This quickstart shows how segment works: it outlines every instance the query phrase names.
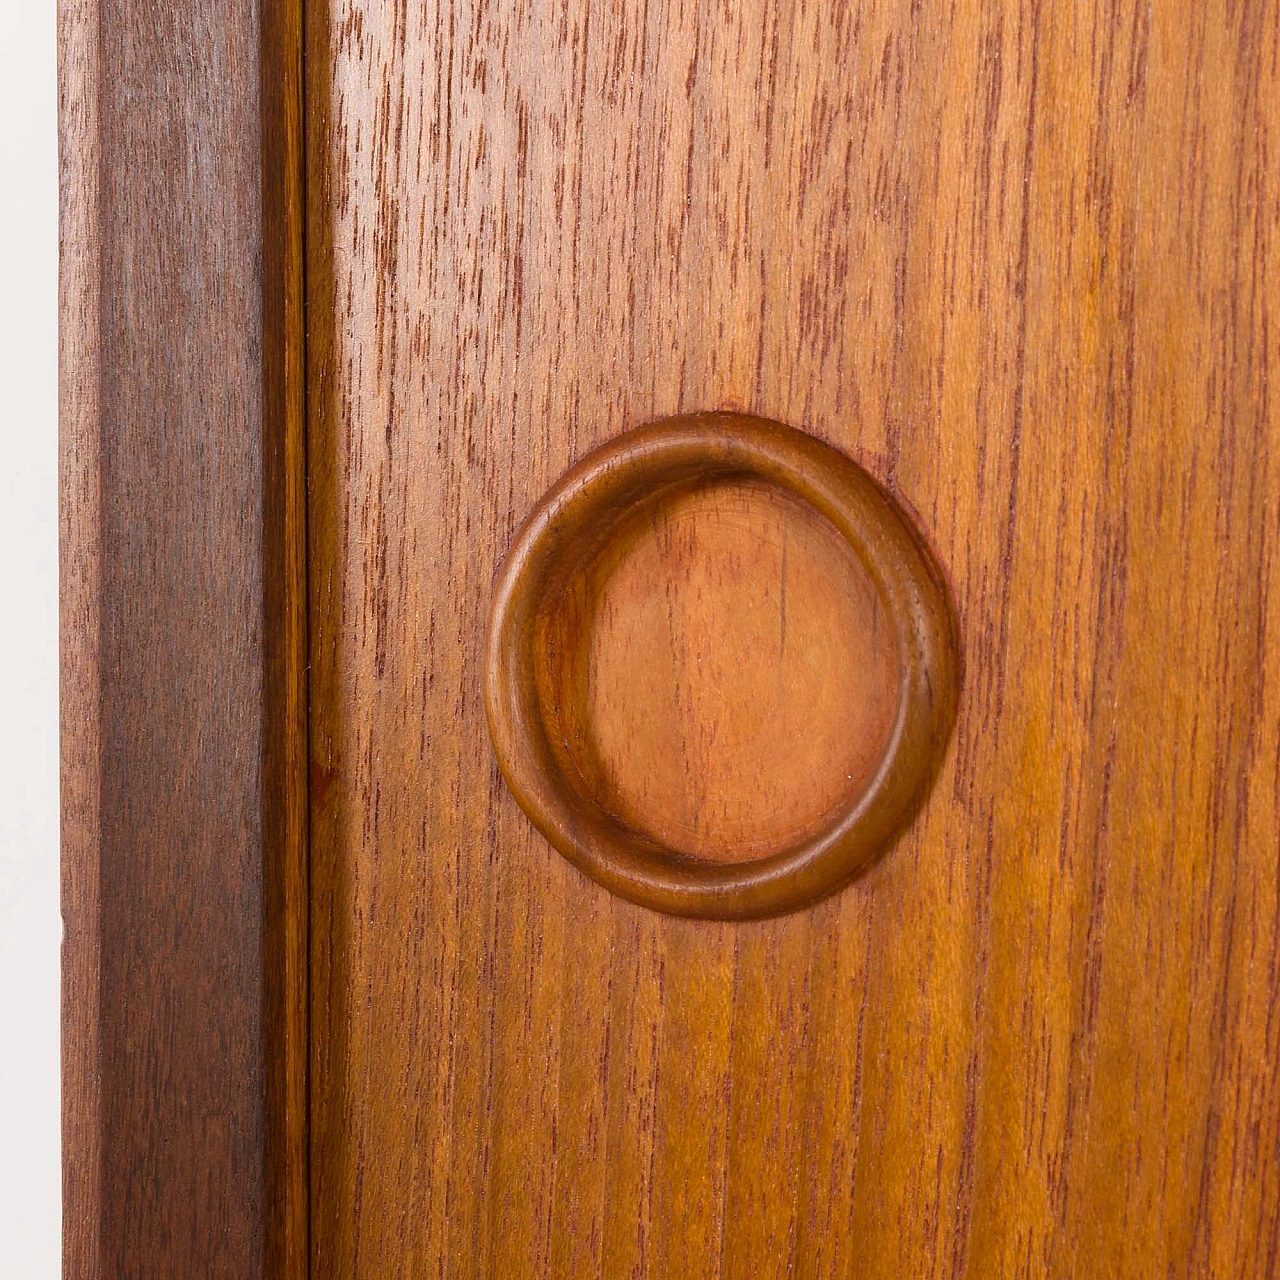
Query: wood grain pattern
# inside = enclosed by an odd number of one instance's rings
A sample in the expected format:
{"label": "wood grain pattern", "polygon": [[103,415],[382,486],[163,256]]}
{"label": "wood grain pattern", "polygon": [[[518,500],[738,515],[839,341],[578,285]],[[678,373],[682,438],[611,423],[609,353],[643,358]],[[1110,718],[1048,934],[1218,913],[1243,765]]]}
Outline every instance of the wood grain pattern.
{"label": "wood grain pattern", "polygon": [[306,735],[301,320],[300,11],[291,4],[65,2],[60,6],[63,872],[64,956],[64,1274],[70,1277],[298,1276],[306,1269],[305,1000]]}
{"label": "wood grain pattern", "polygon": [[[1273,1276],[1280,1264],[1280,563],[1280,422],[1278,418],[1280,15],[1274,2],[1194,7],[1158,0],[818,4],[389,5],[336,0],[308,16],[313,764],[313,1265],[342,1276]],[[967,669],[952,748],[922,816],[891,855],[837,898],[794,916],[749,925],[672,920],[610,897],[548,848],[504,790],[487,749],[480,693],[485,612],[496,567],[520,519],[566,466],[628,425],[703,408],[739,408],[790,422],[840,446],[913,510],[952,575]]]}
{"label": "wood grain pattern", "polygon": [[656,910],[711,919],[748,919],[792,910],[834,892],[877,857],[917,811],[944,751],[954,712],[958,679],[954,622],[938,568],[900,510],[861,468],[820,440],[786,425],[747,415],[706,412],[661,420],[624,432],[582,459],[543,496],[514,539],[493,592],[484,670],[485,709],[494,751],[509,787],[534,824],[573,864],[616,893]]}

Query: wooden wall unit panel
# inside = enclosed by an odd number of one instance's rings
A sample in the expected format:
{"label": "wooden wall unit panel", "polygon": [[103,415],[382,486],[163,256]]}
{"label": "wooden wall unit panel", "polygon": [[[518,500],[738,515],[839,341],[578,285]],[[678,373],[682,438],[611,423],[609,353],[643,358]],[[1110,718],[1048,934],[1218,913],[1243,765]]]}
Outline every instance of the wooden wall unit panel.
{"label": "wooden wall unit panel", "polygon": [[[65,1275],[77,1277],[528,1276],[1275,1276],[1280,1260],[1280,14],[1276,0],[1198,8],[1163,0],[980,3],[657,0],[546,4],[299,0],[60,0]],[[521,522],[565,469],[629,427],[710,409],[789,422],[853,457],[912,516],[948,577],[962,651],[955,728],[926,803],[893,848],[838,895],[770,920],[680,920],[628,902],[580,874],[536,832],[502,780],[484,722],[485,633],[495,582]]]}
{"label": "wooden wall unit panel", "polygon": [[[400,5],[336,0],[308,9],[313,868],[313,1259],[325,1273],[348,1275],[1273,1275],[1280,1236],[1280,868],[1278,862],[1280,427],[1277,395],[1280,18],[1273,2],[1190,11],[1180,3],[826,4]],[[676,920],[626,903],[579,876],[536,834],[500,780],[486,736],[481,693],[485,620],[495,574],[519,522],[565,467],[624,429],[662,415],[727,407],[790,422],[844,449],[914,513],[953,579],[965,668],[954,740],[927,806],[891,854],[835,899],[775,920],[738,924]]]}
{"label": "wooden wall unit panel", "polygon": [[64,1273],[69,1277],[281,1277],[306,1273],[305,1081],[306,777],[301,279],[300,10],[286,0],[152,4],[65,0],[60,11],[62,230],[61,330],[64,1030]]}

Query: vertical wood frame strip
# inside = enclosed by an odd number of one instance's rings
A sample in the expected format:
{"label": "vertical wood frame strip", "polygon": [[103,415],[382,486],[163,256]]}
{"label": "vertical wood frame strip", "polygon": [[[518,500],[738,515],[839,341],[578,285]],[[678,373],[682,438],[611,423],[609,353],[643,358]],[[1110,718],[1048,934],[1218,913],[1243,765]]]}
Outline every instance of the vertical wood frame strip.
{"label": "vertical wood frame strip", "polygon": [[63,0],[58,21],[60,261],[59,265],[60,673],[62,980],[62,1173],[64,1276],[101,1277],[102,1135],[99,836],[101,825],[101,543],[99,345],[101,286],[96,272],[100,227],[99,25],[97,0]]}
{"label": "vertical wood frame strip", "polygon": [[64,1274],[71,1277],[302,1276],[306,1265],[306,826],[305,549],[301,283],[300,5],[297,0],[179,0],[159,8],[133,0],[61,0],[59,24],[62,266],[60,351],[63,854]]}

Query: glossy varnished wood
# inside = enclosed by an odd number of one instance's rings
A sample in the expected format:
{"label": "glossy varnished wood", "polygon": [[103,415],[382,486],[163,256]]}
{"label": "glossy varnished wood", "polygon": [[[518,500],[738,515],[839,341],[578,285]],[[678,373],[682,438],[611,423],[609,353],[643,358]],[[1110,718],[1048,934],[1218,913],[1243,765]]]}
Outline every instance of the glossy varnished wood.
{"label": "glossy varnished wood", "polygon": [[623,433],[582,460],[544,496],[516,536],[495,588],[485,664],[485,704],[492,740],[504,776],[532,821],[563,854],[607,887],[654,909],[707,918],[751,918],[793,909],[831,893],[868,864],[911,816],[942,756],[956,701],[955,629],[938,569],[900,511],[861,469],[827,444],[779,423],[741,414],[706,412],[664,420]]}
{"label": "glossy varnished wood", "polygon": [[306,782],[301,273],[300,10],[291,2],[142,4],[68,0],[60,6],[63,890],[64,1274],[68,1277],[300,1277],[306,1270]]}
{"label": "glossy varnished wood", "polygon": [[[379,5],[336,0],[308,9],[313,777],[313,1255],[317,1273],[350,1276],[1271,1276],[1280,1257],[1280,868],[1275,849],[1280,810],[1280,432],[1277,379],[1280,22],[1274,2],[1203,9],[1174,3],[854,4]],[[928,802],[888,858],[820,906],[761,923],[679,921],[620,900],[577,872],[542,839],[506,790],[487,745],[481,692],[489,592],[519,522],[564,469],[635,422],[727,407],[786,421],[840,447],[911,511],[950,575],[965,665],[954,735]]]}

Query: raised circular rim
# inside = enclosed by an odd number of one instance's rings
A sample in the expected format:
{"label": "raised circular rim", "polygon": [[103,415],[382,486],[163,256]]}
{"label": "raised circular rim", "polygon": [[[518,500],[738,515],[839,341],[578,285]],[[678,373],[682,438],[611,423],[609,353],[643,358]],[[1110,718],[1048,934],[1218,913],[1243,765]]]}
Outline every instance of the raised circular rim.
{"label": "raised circular rim", "polygon": [[[958,686],[957,633],[941,572],[907,516],[861,467],[830,445],[779,422],[740,413],[705,412],[664,419],[621,434],[583,458],[554,484],[524,522],[498,575],[486,639],[484,694],[490,735],[503,776],[525,814],[560,853],[603,886],[630,900],[667,913],[711,919],[744,919],[778,914],[817,901],[841,887],[868,865],[911,820],[940,763],[955,714]],[[541,717],[533,661],[537,605],[563,568],[562,557],[593,527],[651,491],[685,477],[756,476],[790,491],[822,513],[853,548],[880,591],[897,636],[902,680],[897,714],[878,767],[863,792],[821,832],[789,848],[751,861],[720,863],[678,854],[623,824],[565,777],[554,758]]]}

